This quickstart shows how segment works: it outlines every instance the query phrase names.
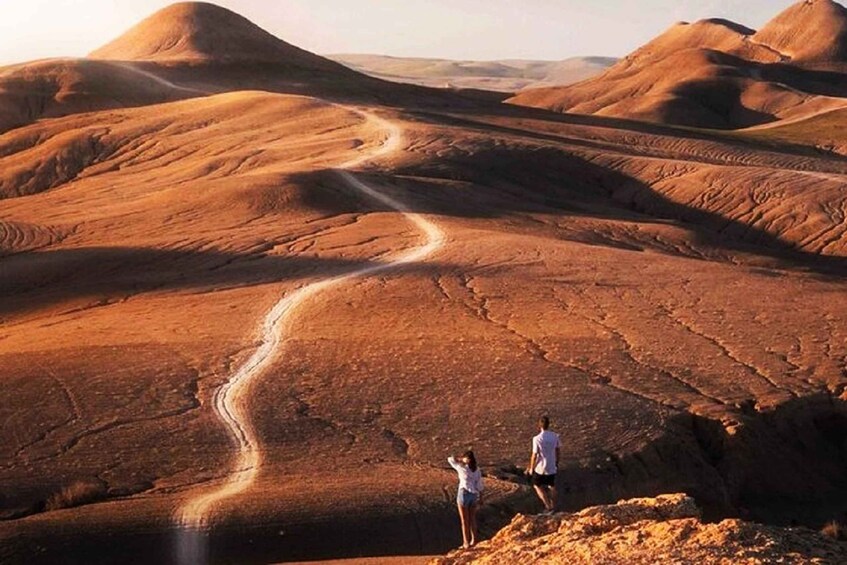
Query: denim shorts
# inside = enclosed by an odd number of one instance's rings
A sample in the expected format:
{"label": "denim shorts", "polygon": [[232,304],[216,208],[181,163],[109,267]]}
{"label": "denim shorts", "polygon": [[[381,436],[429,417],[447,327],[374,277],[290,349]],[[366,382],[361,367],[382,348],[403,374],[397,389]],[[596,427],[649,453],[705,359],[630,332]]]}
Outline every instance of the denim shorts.
{"label": "denim shorts", "polygon": [[465,507],[469,507],[474,505],[479,499],[479,495],[464,489],[459,489],[457,496],[457,502],[460,506]]}

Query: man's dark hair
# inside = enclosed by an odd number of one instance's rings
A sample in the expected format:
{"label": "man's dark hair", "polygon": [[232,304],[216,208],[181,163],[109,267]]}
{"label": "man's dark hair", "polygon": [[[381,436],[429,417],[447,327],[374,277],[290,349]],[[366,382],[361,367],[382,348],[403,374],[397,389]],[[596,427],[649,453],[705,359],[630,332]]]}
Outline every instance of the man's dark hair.
{"label": "man's dark hair", "polygon": [[546,430],[549,428],[550,422],[549,417],[545,415],[540,418],[538,422],[542,429]]}

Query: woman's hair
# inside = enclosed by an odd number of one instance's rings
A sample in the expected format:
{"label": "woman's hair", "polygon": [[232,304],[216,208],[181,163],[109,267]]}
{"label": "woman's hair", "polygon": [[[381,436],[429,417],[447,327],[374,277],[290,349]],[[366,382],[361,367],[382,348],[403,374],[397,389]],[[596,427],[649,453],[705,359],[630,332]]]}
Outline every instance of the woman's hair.
{"label": "woman's hair", "polygon": [[474,454],[472,450],[467,450],[463,456],[468,458],[468,468],[474,473],[477,469],[477,462]]}

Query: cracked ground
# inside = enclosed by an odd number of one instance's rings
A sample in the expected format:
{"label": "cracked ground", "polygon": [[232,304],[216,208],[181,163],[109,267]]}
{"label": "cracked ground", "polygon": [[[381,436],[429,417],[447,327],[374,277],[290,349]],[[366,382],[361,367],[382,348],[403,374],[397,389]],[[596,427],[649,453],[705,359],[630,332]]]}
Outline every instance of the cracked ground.
{"label": "cracked ground", "polygon": [[[691,492],[719,513],[753,512],[758,518],[778,520],[814,497],[844,500],[838,465],[847,354],[843,158],[704,135],[689,140],[677,131],[570,122],[560,116],[483,106],[461,116],[443,111],[380,110],[406,130],[404,151],[361,172],[370,183],[436,222],[448,236],[444,248],[425,262],[351,281],[311,299],[298,312],[271,367],[259,379],[247,400],[265,454],[257,485],[214,512],[222,524],[262,524],[276,532],[331,532],[337,522],[375,524],[391,516],[392,527],[371,545],[412,551],[452,544],[452,475],[445,456],[472,445],[486,471],[494,504],[489,524],[532,501],[512,472],[525,465],[536,417],[547,412],[563,439],[564,505],[573,506],[676,489]],[[210,409],[212,394],[255,349],[258,323],[279,297],[309,282],[382,260],[420,243],[422,235],[399,214],[353,194],[326,170],[353,157],[358,146],[379,139],[353,112],[309,98],[254,92],[47,120],[0,137],[7,153],[97,121],[95,159],[48,190],[0,201],[2,247],[0,353],[3,434],[0,480],[4,516],[0,536],[38,535],[70,520],[84,528],[167,528],[173,509],[191,489],[221,481],[230,471],[232,443]],[[44,500],[64,487],[86,481],[103,485],[99,503],[44,513]],[[317,551],[321,535],[289,536],[282,551]],[[763,457],[756,444],[784,456],[779,462]],[[767,505],[769,494],[785,502],[779,509]]]}

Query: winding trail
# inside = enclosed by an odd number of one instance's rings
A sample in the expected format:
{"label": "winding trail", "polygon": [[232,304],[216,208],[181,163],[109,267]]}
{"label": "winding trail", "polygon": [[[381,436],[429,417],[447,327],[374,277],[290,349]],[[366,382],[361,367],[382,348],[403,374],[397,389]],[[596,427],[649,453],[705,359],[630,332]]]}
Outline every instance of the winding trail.
{"label": "winding trail", "polygon": [[345,282],[425,259],[443,246],[446,236],[437,225],[418,214],[411,212],[407,206],[357,178],[350,170],[370,161],[403,149],[403,132],[399,126],[375,115],[357,109],[347,108],[386,132],[386,138],[376,151],[359,156],[341,165],[336,171],[349,186],[401,213],[425,235],[425,244],[408,250],[383,263],[374,264],[308,284],[282,297],[265,316],[261,326],[260,345],[250,357],[215,394],[213,405],[215,412],[233,438],[238,451],[233,469],[224,482],[212,490],[192,496],[176,511],[175,520],[178,527],[187,533],[179,543],[179,562],[192,563],[204,562],[204,549],[198,544],[199,532],[208,527],[212,512],[219,503],[244,491],[255,481],[262,461],[260,441],[252,424],[246,400],[251,386],[276,357],[285,337],[293,332],[292,321],[294,313],[309,299]]}
{"label": "winding trail", "polygon": [[152,80],[157,83],[175,90],[206,96],[213,93],[208,91],[180,85],[172,82],[151,72],[145,70],[129,62],[123,62],[105,61],[114,66],[133,72]]}

